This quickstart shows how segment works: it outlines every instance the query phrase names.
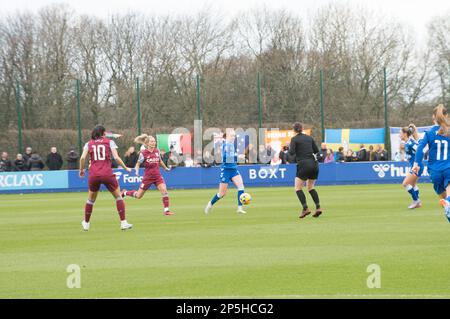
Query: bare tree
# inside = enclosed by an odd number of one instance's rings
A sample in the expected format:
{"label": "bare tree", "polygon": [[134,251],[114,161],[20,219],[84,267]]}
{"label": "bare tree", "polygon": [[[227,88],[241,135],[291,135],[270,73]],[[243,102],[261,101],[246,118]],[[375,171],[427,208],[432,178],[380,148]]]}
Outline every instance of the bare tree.
{"label": "bare tree", "polygon": [[320,9],[314,18],[311,27],[311,47],[318,51],[317,55],[320,68],[324,69],[327,107],[331,108],[332,112],[327,112],[329,122],[339,126],[346,120],[364,119],[372,116],[381,120],[383,113],[383,67],[388,70],[388,90],[390,105],[397,108],[407,103],[405,95],[407,91],[405,87],[419,81],[419,85],[414,85],[414,93],[409,93],[409,104],[414,104],[426,86],[426,69],[420,76],[416,73],[411,73],[413,58],[412,49],[414,42],[398,23],[393,22],[373,12],[360,8],[353,8],[347,5],[333,4]]}
{"label": "bare tree", "polygon": [[440,97],[439,101],[450,105],[450,19],[450,13],[436,18],[428,25],[429,43],[429,47],[432,53],[432,63],[434,67],[434,70],[438,77],[440,89]]}
{"label": "bare tree", "polygon": [[[194,15],[174,16],[147,16],[133,12],[111,16],[106,20],[87,15],[78,16],[64,4],[45,7],[36,14],[20,13],[0,18],[0,97],[1,125],[14,129],[17,125],[15,111],[16,80],[20,83],[24,128],[76,128],[75,79],[79,79],[81,84],[82,123],[85,128],[101,122],[113,129],[131,129],[134,133],[137,120],[136,103],[136,79],[140,79],[140,92],[143,126],[152,130],[191,125],[196,115],[196,75],[200,76],[202,115],[206,125],[222,127],[230,125],[253,126],[258,122],[257,74],[260,74],[264,124],[282,127],[298,119],[313,127],[320,126],[319,89],[319,71],[324,71],[326,125],[340,127],[352,125],[365,126],[381,126],[383,115],[383,68],[387,68],[389,105],[395,117],[392,121],[401,121],[418,113],[430,102],[450,99],[450,16],[437,17],[429,27],[430,39],[429,48],[425,52],[413,50],[415,43],[402,25],[375,12],[345,4],[333,4],[320,7],[306,24],[294,13],[282,10],[257,9],[242,13],[229,20],[207,9]],[[437,78],[440,93],[433,90]]]}

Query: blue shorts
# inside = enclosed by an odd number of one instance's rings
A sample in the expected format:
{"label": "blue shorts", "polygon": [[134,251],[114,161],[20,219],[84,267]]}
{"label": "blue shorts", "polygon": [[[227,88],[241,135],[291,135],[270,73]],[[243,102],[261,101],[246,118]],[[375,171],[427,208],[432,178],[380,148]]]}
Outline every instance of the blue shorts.
{"label": "blue shorts", "polygon": [[424,169],[424,166],[422,165],[419,166],[419,171],[417,175],[416,173],[412,171],[412,167],[409,172],[411,173],[409,174],[413,174],[419,177],[421,177],[423,173]]}
{"label": "blue shorts", "polygon": [[439,195],[447,190],[446,189],[446,188],[450,182],[450,168],[442,171],[434,171],[429,168],[428,171],[430,175],[431,181],[432,181],[435,192]]}
{"label": "blue shorts", "polygon": [[221,168],[220,179],[220,183],[229,183],[233,177],[234,177],[241,174],[239,172],[237,169],[229,169]]}

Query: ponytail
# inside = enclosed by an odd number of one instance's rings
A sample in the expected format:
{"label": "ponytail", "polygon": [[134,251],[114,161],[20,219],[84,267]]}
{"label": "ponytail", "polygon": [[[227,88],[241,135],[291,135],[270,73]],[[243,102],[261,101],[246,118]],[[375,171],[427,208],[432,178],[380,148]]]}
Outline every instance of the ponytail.
{"label": "ponytail", "polygon": [[416,128],[414,124],[409,124],[411,125],[402,128],[401,131],[408,137],[415,136],[416,134]]}
{"label": "ponytail", "polygon": [[142,134],[142,135],[137,136],[134,140],[135,143],[140,144],[146,144],[144,145],[148,144],[150,136],[146,134]]}
{"label": "ponytail", "polygon": [[443,104],[439,104],[434,110],[433,114],[436,122],[440,127],[437,133],[437,134],[445,136],[449,135],[450,124],[448,118],[448,114],[446,109]]}

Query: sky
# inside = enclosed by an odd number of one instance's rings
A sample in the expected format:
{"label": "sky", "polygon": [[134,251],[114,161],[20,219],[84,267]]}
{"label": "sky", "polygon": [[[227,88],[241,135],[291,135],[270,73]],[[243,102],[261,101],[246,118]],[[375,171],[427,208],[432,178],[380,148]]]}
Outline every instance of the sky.
{"label": "sky", "polygon": [[37,11],[42,7],[54,3],[65,3],[70,5],[77,13],[94,15],[104,18],[111,14],[125,12],[130,10],[148,14],[167,15],[193,14],[207,7],[219,12],[225,17],[231,17],[239,12],[253,9],[264,5],[269,9],[286,9],[304,18],[311,14],[318,8],[331,2],[343,2],[358,5],[372,9],[395,19],[408,26],[417,38],[418,42],[423,42],[426,37],[426,26],[435,16],[450,12],[450,0],[183,0],[78,0],[74,1],[62,0],[15,0],[11,1],[2,1],[0,8],[0,14],[10,14],[18,11],[29,10],[33,12]]}

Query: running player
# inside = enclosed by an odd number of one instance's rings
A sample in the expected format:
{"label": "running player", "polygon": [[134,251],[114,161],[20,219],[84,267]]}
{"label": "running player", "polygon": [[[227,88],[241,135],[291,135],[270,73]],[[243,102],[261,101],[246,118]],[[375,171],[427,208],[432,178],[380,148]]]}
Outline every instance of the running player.
{"label": "running player", "polygon": [[119,185],[111,167],[111,156],[115,159],[117,163],[123,167],[127,172],[131,172],[131,169],[127,167],[119,156],[117,150],[117,146],[115,142],[105,137],[105,128],[101,125],[97,125],[93,130],[91,134],[91,140],[85,144],[80,160],[79,176],[83,178],[86,175],[84,170],[87,157],[89,153],[90,161],[88,183],[89,187],[88,198],[85,208],[85,217],[82,223],[83,230],[88,232],[90,225],[90,219],[96,198],[101,185],[104,184],[114,197],[116,201],[117,210],[121,221],[121,230],[132,229],[132,224],[127,223],[125,216],[125,205],[121,195]]}
{"label": "running player", "polygon": [[141,144],[145,146],[145,149],[140,153],[138,161],[136,164],[135,169],[136,176],[139,176],[139,169],[142,164],[145,168],[143,180],[138,191],[131,191],[123,190],[122,195],[125,199],[126,196],[133,197],[137,199],[141,199],[152,184],[154,184],[160,192],[162,196],[162,200],[164,208],[163,213],[168,216],[175,214],[169,210],[169,197],[166,185],[164,179],[161,174],[159,167],[163,167],[166,172],[170,170],[161,159],[160,152],[156,147],[156,141],[154,137],[146,134],[143,134],[135,138],[135,143]]}
{"label": "running player", "polygon": [[[416,128],[414,124],[411,124],[407,127],[402,127],[400,134],[400,138],[405,144],[405,151],[407,159],[410,164],[411,168],[412,168],[415,160],[415,156],[418,145],[419,136]],[[412,197],[413,201],[408,207],[409,209],[413,209],[422,207],[422,204],[419,198],[419,189],[417,185],[418,179],[422,174],[424,168],[422,162],[419,163],[419,172],[415,173],[412,169],[407,173],[407,175],[403,181],[402,185],[405,189]]]}
{"label": "running player", "polygon": [[211,210],[213,205],[222,198],[226,195],[228,188],[229,183],[231,180],[238,189],[237,198],[237,213],[246,214],[242,207],[242,203],[240,201],[240,197],[244,192],[244,184],[241,176],[237,168],[237,153],[235,150],[234,143],[236,135],[235,131],[232,129],[227,129],[223,137],[225,139],[222,146],[222,160],[220,178],[219,188],[219,192],[209,201],[204,211],[207,215]]}
{"label": "running player", "polygon": [[416,152],[413,171],[418,174],[420,170],[420,164],[423,158],[423,149],[427,144],[429,148],[428,171],[435,191],[440,197],[440,203],[444,208],[446,216],[450,223],[450,160],[448,152],[448,147],[450,143],[449,131],[450,125],[446,108],[441,104],[434,109],[433,116],[433,120],[435,124],[429,131],[425,132],[424,136],[420,142]]}
{"label": "running player", "polygon": [[298,198],[301,203],[303,210],[298,218],[303,218],[312,213],[308,207],[305,194],[302,189],[306,183],[309,192],[316,206],[316,210],[312,217],[319,217],[322,213],[318,194],[314,187],[319,173],[319,165],[315,156],[320,152],[313,138],[307,135],[302,133],[302,124],[298,122],[293,124],[293,131],[298,134],[292,138],[290,144],[289,153],[293,156],[295,155],[297,163],[297,171],[295,181],[295,190]]}

